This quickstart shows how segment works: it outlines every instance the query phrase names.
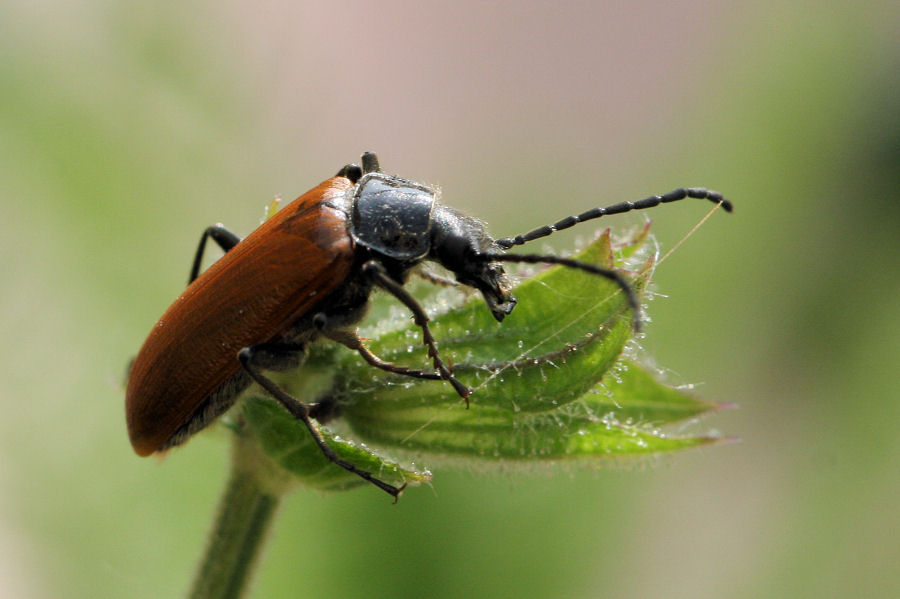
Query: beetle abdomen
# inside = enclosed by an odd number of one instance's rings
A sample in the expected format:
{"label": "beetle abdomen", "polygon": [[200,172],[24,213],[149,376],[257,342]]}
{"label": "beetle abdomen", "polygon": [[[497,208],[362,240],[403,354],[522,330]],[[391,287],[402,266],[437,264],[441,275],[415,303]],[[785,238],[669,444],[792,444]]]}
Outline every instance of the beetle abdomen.
{"label": "beetle abdomen", "polygon": [[126,397],[127,424],[132,445],[138,455],[147,455],[178,442],[173,436],[194,432],[230,407],[236,395],[246,387],[237,354],[241,349],[277,338],[297,320],[322,302],[348,275],[353,264],[353,247],[344,213],[325,204],[353,187],[348,178],[336,177],[326,181],[285,207],[222,257],[194,281],[170,307],[153,328],[132,366]]}

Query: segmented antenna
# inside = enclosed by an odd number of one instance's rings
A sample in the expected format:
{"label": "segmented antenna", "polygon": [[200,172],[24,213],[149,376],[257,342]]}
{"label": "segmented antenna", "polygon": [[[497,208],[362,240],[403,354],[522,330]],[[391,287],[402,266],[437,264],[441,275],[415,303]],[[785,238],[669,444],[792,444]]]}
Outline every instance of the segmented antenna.
{"label": "segmented antenna", "polygon": [[632,202],[628,201],[615,204],[605,207],[597,207],[575,216],[569,216],[551,225],[546,225],[521,235],[499,239],[495,241],[495,245],[502,249],[508,249],[552,234],[553,232],[569,228],[577,224],[607,215],[616,214],[637,210],[651,208],[663,203],[668,203],[688,198],[707,199],[722,206],[726,211],[731,212],[733,208],[731,202],[723,197],[721,193],[703,188],[693,187],[691,188],[679,188],[663,195],[656,195]]}

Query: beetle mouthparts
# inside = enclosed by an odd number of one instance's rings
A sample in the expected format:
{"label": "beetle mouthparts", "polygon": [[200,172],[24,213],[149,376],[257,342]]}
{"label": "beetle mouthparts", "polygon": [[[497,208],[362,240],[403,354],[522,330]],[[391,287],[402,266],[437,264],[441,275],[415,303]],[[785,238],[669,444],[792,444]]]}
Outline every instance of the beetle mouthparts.
{"label": "beetle mouthparts", "polygon": [[502,322],[506,315],[510,314],[516,305],[518,300],[515,297],[509,296],[504,300],[504,299],[493,298],[486,295],[485,296],[486,301],[494,317],[498,322]]}

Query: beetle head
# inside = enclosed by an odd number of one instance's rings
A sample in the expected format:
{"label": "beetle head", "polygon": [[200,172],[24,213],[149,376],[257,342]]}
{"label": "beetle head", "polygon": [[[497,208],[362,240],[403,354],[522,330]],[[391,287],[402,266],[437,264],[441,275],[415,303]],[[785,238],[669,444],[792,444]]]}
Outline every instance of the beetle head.
{"label": "beetle head", "polygon": [[436,205],[433,210],[429,260],[434,260],[455,274],[457,280],[462,284],[478,289],[482,294],[494,317],[500,322],[512,311],[516,304],[516,299],[511,293],[511,285],[502,266],[496,262],[488,262],[479,258],[482,254],[495,251],[494,240],[487,234],[483,223],[446,206]]}

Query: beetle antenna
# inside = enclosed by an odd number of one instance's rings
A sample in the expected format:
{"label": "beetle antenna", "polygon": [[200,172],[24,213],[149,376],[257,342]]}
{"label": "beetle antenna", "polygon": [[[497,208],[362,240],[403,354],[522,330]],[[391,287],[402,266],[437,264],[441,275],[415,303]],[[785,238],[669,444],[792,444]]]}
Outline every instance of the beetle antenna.
{"label": "beetle antenna", "polygon": [[581,270],[585,272],[603,277],[617,284],[624,293],[634,316],[633,321],[633,328],[635,332],[641,331],[640,308],[640,300],[632,285],[617,271],[572,259],[549,255],[523,254],[483,253],[473,257],[479,261],[491,262],[544,263],[560,265]]}
{"label": "beetle antenna", "polygon": [[567,217],[551,225],[546,225],[523,234],[496,240],[495,244],[502,249],[508,249],[550,235],[554,232],[572,227],[576,224],[608,215],[655,207],[659,204],[673,202],[687,198],[706,199],[718,204],[728,212],[732,212],[733,208],[732,203],[723,197],[721,193],[703,188],[694,187],[690,188],[679,188],[663,195],[655,195],[634,202],[628,201],[615,204],[605,207],[597,207],[577,215]]}

